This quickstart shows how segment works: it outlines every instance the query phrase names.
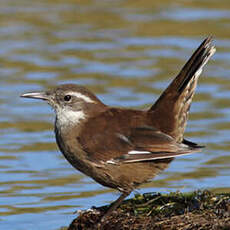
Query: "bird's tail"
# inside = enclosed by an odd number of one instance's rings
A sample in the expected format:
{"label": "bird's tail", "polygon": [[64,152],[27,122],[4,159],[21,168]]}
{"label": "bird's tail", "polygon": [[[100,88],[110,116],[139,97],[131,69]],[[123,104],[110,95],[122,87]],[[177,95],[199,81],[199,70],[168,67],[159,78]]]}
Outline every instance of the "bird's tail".
{"label": "bird's tail", "polygon": [[158,128],[163,132],[166,133],[174,138],[179,142],[182,142],[185,128],[188,117],[189,110],[198,80],[204,66],[215,52],[215,47],[211,44],[212,40],[212,37],[207,37],[198,48],[184,66],[180,72],[158,99],[154,105],[150,108],[149,113],[154,124]]}

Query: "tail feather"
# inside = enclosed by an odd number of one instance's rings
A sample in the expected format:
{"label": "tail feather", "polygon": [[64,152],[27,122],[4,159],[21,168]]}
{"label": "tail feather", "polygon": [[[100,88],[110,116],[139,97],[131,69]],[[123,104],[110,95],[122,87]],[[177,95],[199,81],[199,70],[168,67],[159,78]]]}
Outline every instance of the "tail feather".
{"label": "tail feather", "polygon": [[[202,69],[212,55],[214,54],[215,50],[214,46],[209,46],[211,45],[212,37],[207,37],[209,38],[206,38],[188,61],[184,66],[181,71],[176,78],[181,79],[181,82],[178,82],[179,84],[178,92],[182,92],[188,84],[189,82],[195,74],[200,75],[202,71]],[[182,79],[180,75],[185,75],[184,79],[183,77]]]}
{"label": "tail feather", "polygon": [[168,87],[162,94],[153,106],[150,108],[149,113],[154,124],[158,128],[163,132],[166,133],[174,138],[179,142],[183,142],[183,136],[187,121],[188,117],[188,114],[197,83],[199,77],[202,72],[204,66],[215,52],[215,47],[211,45],[212,39],[209,35],[202,43],[187,62],[184,66],[180,72]]}

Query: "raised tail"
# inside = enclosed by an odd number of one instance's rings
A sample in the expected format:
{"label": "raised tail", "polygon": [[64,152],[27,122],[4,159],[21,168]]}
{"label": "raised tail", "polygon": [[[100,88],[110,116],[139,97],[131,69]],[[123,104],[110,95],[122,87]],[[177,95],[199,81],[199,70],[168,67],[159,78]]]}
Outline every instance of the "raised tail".
{"label": "raised tail", "polygon": [[150,118],[156,127],[160,129],[163,132],[171,136],[177,140],[175,141],[182,142],[183,140],[183,136],[187,121],[188,115],[189,110],[198,80],[204,66],[215,52],[215,47],[211,43],[212,39],[209,35],[202,43],[187,62],[184,66],[180,72],[158,99],[154,105],[150,108],[149,112]]}

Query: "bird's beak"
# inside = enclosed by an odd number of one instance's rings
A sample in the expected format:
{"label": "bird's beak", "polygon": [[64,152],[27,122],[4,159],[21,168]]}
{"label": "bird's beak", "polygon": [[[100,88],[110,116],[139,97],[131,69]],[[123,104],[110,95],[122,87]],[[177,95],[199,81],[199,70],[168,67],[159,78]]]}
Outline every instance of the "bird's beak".
{"label": "bird's beak", "polygon": [[28,92],[30,93],[25,93],[20,96],[26,98],[40,99],[45,100],[49,100],[50,98],[50,94],[47,92]]}

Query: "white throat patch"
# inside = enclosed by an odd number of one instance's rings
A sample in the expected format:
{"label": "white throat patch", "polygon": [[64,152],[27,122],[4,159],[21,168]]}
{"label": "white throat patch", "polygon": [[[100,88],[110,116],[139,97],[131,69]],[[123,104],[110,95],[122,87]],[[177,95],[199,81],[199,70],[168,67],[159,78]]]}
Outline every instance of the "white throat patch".
{"label": "white throat patch", "polygon": [[84,112],[82,111],[74,111],[66,109],[57,109],[56,112],[56,123],[60,128],[64,127],[78,124],[81,121],[79,120],[84,120],[86,117]]}

